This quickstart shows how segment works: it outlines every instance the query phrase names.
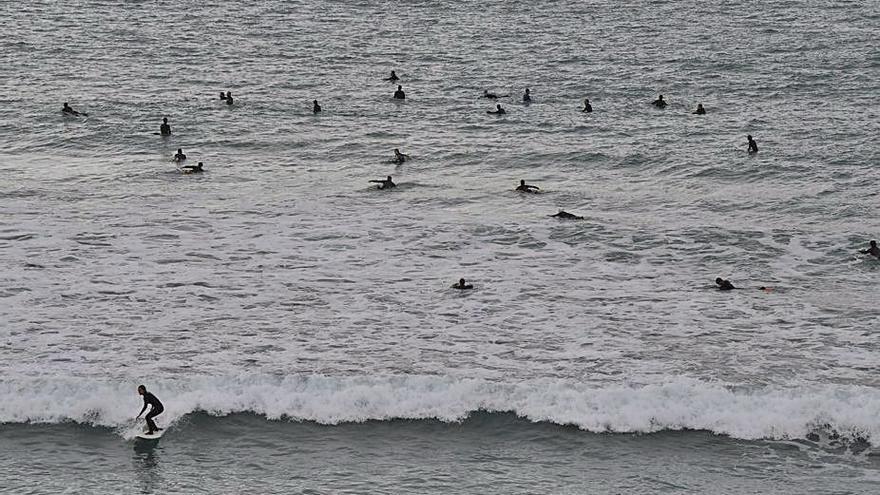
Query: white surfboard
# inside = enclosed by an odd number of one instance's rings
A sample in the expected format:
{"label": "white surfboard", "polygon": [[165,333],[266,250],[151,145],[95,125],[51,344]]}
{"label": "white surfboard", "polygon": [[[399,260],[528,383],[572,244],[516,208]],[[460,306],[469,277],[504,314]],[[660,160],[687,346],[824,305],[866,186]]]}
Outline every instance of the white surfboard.
{"label": "white surfboard", "polygon": [[140,439],[149,440],[157,440],[162,437],[166,430],[162,429],[155,432],[151,434],[147,434],[145,431],[136,435],[136,438]]}

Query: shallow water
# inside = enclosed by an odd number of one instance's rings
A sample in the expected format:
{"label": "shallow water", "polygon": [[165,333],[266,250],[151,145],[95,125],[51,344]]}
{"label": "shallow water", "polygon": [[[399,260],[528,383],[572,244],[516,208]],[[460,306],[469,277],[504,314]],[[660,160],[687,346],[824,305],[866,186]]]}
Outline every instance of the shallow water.
{"label": "shallow water", "polygon": [[[588,478],[572,459],[577,449],[539,441],[542,456],[570,460],[536,466],[515,455],[502,469],[491,460],[471,466],[456,455],[455,430],[485,426],[481,419],[458,423],[476,410],[510,412],[540,424],[489,415],[506,425],[490,437],[517,452],[530,449],[529,436],[552,430],[574,445],[600,444],[587,458],[607,457],[605,470],[588,471],[598,493],[753,492],[871,493],[876,473],[872,444],[880,431],[875,295],[869,290],[880,264],[857,253],[878,233],[876,176],[878,120],[878,3],[549,2],[488,2],[374,2],[227,2],[221,7],[193,2],[20,3],[3,9],[0,136],[0,435],[34,453],[25,462],[0,454],[0,463],[24,470],[13,486],[50,483],[110,494],[139,475],[128,422],[141,406],[133,388],[143,382],[167,404],[161,422],[174,428],[156,449],[161,477],[144,492],[324,491],[329,492],[577,492]],[[211,468],[195,467],[192,423],[250,438],[319,435],[354,444],[387,435],[368,456],[377,465],[334,476],[336,452],[313,439],[309,452],[293,458],[328,464],[295,484],[278,468],[231,475],[227,484],[192,484],[193,473],[218,480],[238,457],[264,466],[293,446],[219,446]],[[621,459],[645,448],[657,456],[637,464],[670,476],[662,483],[627,484]],[[178,147],[206,167],[205,175],[182,175],[169,160]],[[53,435],[92,438],[79,455],[54,450]],[[676,472],[661,466],[683,443],[700,447]],[[506,117],[489,116],[483,89],[505,94]],[[732,459],[770,450],[761,468],[744,473]],[[432,466],[442,473],[502,472],[471,484],[463,474],[431,481]],[[401,77],[407,101],[392,101],[393,84],[382,81],[393,68]],[[23,465],[71,466],[51,482]],[[809,444],[811,435],[841,435],[842,448]],[[391,174],[399,188],[378,192],[366,181]],[[512,191],[521,178],[540,186],[543,194],[521,195]],[[718,275],[745,289],[724,294],[711,288]],[[548,217],[561,208],[587,217],[571,223]],[[394,147],[414,157],[401,167],[388,163]],[[166,115],[175,133],[166,140],[153,134]],[[467,294],[448,288],[462,276],[477,287]],[[90,117],[61,117],[63,100]],[[756,136],[761,152],[745,154],[745,134]],[[660,92],[671,103],[662,112],[649,105]],[[237,97],[232,108],[215,99],[225,89]],[[126,469],[93,468],[92,455]],[[517,103],[525,86],[532,90],[532,105]],[[793,467],[807,458],[823,473]],[[311,100],[320,100],[324,113],[311,115]],[[578,112],[586,96],[595,112]],[[767,440],[795,441],[793,450]],[[699,102],[709,114],[690,114]]]}

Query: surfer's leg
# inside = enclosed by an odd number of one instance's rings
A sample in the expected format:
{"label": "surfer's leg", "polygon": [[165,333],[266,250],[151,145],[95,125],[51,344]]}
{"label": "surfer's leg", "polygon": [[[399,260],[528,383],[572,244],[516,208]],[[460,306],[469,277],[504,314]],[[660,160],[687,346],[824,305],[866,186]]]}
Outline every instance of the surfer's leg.
{"label": "surfer's leg", "polygon": [[158,430],[156,425],[152,418],[160,413],[154,410],[151,410],[146,416],[145,418],[149,429],[148,433],[152,433]]}

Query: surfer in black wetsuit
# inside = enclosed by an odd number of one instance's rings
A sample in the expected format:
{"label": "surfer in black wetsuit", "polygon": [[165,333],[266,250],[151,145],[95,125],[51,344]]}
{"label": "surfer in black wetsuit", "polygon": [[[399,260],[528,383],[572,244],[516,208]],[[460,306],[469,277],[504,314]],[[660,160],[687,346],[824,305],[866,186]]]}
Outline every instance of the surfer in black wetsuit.
{"label": "surfer in black wetsuit", "polygon": [[221,91],[220,94],[219,99],[222,100],[226,100],[227,98],[226,94],[225,93]]}
{"label": "surfer in black wetsuit", "polygon": [[380,190],[393,188],[397,186],[392,180],[392,176],[387,176],[387,178],[383,180],[371,180],[368,182],[381,184],[378,187]]}
{"label": "surfer in black wetsuit", "polygon": [[651,103],[656,107],[659,108],[664,108],[667,106],[667,102],[664,99],[663,94],[659,95],[658,99]]}
{"label": "surfer in black wetsuit", "polygon": [[67,102],[65,102],[62,109],[62,113],[71,115],[76,116],[88,116],[88,114],[83,112],[79,112],[70,107]]}
{"label": "surfer in black wetsuit", "polygon": [[540,188],[534,185],[527,185],[524,180],[521,179],[519,186],[514,190],[521,192],[532,193],[536,193]]}
{"label": "surfer in black wetsuit", "polygon": [[384,79],[384,80],[394,82],[399,80],[399,78],[396,74],[394,70],[392,70],[391,73],[390,77]]}
{"label": "surfer in black wetsuit", "polygon": [[171,131],[171,127],[168,123],[168,119],[167,118],[163,118],[163,122],[160,126],[160,135],[165,136],[170,136],[172,132]]}
{"label": "surfer in black wetsuit", "polygon": [[392,163],[399,164],[397,165],[402,164],[409,159],[410,159],[410,156],[406,154],[401,153],[396,147],[394,150],[395,157],[392,159]]}
{"label": "surfer in black wetsuit", "polygon": [[717,277],[715,282],[719,289],[723,291],[732,290],[736,288],[729,280],[722,279],[721,277]]}
{"label": "surfer in black wetsuit", "polygon": [[584,218],[585,217],[575,215],[564,211],[565,210],[561,210],[556,214],[550,216],[553,217],[563,219],[570,219],[574,220],[575,219],[580,220]]}
{"label": "surfer in black wetsuit", "polygon": [[225,100],[227,105],[233,105],[234,101],[231,91],[227,91]]}
{"label": "surfer in black wetsuit", "polygon": [[753,154],[758,152],[758,147],[755,141],[752,137],[751,135],[747,135],[748,145],[748,152],[749,154]]}
{"label": "surfer in black wetsuit", "polygon": [[317,100],[313,100],[313,114],[321,113],[322,109]]}
{"label": "surfer in black wetsuit", "polygon": [[188,158],[186,156],[182,151],[182,149],[178,149],[176,154],[174,156],[173,161],[180,162],[184,161]]}
{"label": "surfer in black wetsuit", "polygon": [[532,100],[530,94],[530,90],[529,88],[525,88],[525,92],[522,98],[523,103],[527,104],[531,103]]}
{"label": "surfer in black wetsuit", "polygon": [[203,172],[203,162],[198,162],[196,166],[190,165],[182,166],[181,169],[184,174],[201,173]]}
{"label": "surfer in black wetsuit", "polygon": [[880,258],[880,248],[878,248],[876,240],[871,240],[869,244],[871,246],[865,250],[860,250],[860,253],[867,254]]}
{"label": "surfer in black wetsuit", "polygon": [[473,289],[473,285],[471,284],[467,284],[464,278],[461,278],[458,283],[452,285],[452,289],[453,288],[460,290],[468,290]]}
{"label": "surfer in black wetsuit", "polygon": [[394,99],[397,99],[404,100],[406,97],[401,85],[398,85],[398,87],[394,94]]}
{"label": "surfer in black wetsuit", "polygon": [[589,99],[584,99],[584,107],[581,112],[590,113],[593,111],[593,110],[591,105]]}
{"label": "surfer in black wetsuit", "polygon": [[162,429],[157,427],[157,426],[153,420],[154,417],[160,414],[164,411],[164,407],[157,397],[147,391],[145,385],[140,385],[137,390],[139,395],[143,396],[144,405],[136,419],[140,417],[147,408],[148,405],[151,406],[151,410],[147,414],[145,418],[148,426],[148,430],[147,434],[151,434]]}
{"label": "surfer in black wetsuit", "polygon": [[694,113],[693,111],[693,114],[700,115],[704,115],[707,113],[706,112],[702,104],[700,104],[702,103],[698,104],[696,109]]}
{"label": "surfer in black wetsuit", "polygon": [[496,110],[492,111],[487,111],[487,114],[491,114],[498,115],[506,114],[506,112],[499,103],[496,106]]}

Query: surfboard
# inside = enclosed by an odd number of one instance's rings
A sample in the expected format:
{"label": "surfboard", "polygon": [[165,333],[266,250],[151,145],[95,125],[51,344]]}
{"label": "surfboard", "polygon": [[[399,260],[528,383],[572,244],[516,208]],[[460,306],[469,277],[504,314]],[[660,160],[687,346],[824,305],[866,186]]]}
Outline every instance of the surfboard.
{"label": "surfboard", "polygon": [[140,433],[135,436],[139,439],[150,440],[157,440],[162,437],[166,430],[162,429],[152,434],[148,434],[145,432]]}

